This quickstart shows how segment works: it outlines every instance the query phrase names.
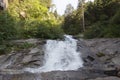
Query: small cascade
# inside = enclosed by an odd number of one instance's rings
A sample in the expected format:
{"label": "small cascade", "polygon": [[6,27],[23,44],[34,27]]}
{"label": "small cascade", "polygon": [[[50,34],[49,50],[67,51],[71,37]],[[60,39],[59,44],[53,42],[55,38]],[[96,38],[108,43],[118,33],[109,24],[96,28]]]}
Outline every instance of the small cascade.
{"label": "small cascade", "polygon": [[65,40],[63,41],[51,40],[47,40],[47,43],[45,45],[45,55],[44,60],[45,58],[44,64],[43,66],[37,69],[28,68],[24,70],[31,72],[43,72],[56,71],[58,70],[63,71],[72,70],[76,70],[81,67],[82,67],[83,62],[80,56],[81,53],[79,52],[77,52],[77,40],[73,39],[72,36],[66,35],[65,36]]}

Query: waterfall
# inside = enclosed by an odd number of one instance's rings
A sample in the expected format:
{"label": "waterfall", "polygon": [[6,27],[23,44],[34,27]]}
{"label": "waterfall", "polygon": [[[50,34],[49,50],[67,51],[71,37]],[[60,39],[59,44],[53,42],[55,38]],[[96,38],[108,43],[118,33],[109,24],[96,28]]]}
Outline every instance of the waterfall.
{"label": "waterfall", "polygon": [[45,59],[43,67],[41,67],[37,69],[33,69],[29,68],[28,70],[28,68],[25,70],[32,72],[46,72],[59,70],[62,71],[72,70],[76,70],[81,67],[82,67],[82,63],[83,64],[82,60],[80,56],[81,53],[79,52],[77,52],[77,40],[73,39],[72,36],[65,35],[65,40],[63,41],[51,40],[47,40],[47,43],[45,45],[45,57],[44,57]]}

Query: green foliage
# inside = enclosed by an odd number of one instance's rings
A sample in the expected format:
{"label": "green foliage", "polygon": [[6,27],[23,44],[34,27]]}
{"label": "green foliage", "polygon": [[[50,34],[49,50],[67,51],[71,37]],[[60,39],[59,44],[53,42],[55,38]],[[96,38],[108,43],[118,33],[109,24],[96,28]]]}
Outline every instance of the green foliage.
{"label": "green foliage", "polygon": [[93,2],[88,2],[86,5],[85,17],[85,21],[89,22],[90,24],[88,25],[94,24],[96,22],[106,20],[104,21],[108,20],[107,21],[111,18],[113,17],[113,14],[114,16],[119,9],[120,5],[118,1],[116,0],[96,0]]}
{"label": "green foliage", "polygon": [[120,36],[120,25],[115,25],[117,24],[113,25],[108,25],[108,28],[105,28],[103,34],[104,32],[104,37],[107,38],[115,38],[113,37],[119,38]]}
{"label": "green foliage", "polygon": [[120,8],[115,15],[110,19],[110,23],[113,24],[119,24],[120,26]]}
{"label": "green foliage", "polygon": [[75,35],[81,33],[79,32],[83,32],[82,24],[82,20],[81,16],[82,18],[81,14],[78,14],[82,12],[80,11],[74,11],[73,13],[66,16],[65,17],[64,22],[62,28],[66,34]]}
{"label": "green foliage", "polygon": [[95,2],[93,3],[89,3],[86,8],[85,17],[86,15],[85,20],[87,22],[86,25],[89,26],[89,27],[85,33],[84,32],[85,38],[99,38],[103,37],[108,38],[120,37],[120,32],[119,34],[120,26],[119,28],[120,24],[120,18],[119,20],[120,14],[120,8],[119,8],[120,6],[119,1],[115,0],[95,0]]}
{"label": "green foliage", "polygon": [[39,38],[52,39],[62,38],[63,36],[63,31],[60,27],[56,25],[52,25],[52,23],[50,26],[50,21],[46,21],[46,22],[40,24],[37,29],[36,37]]}
{"label": "green foliage", "polygon": [[34,44],[26,42],[18,44],[16,43],[10,42],[12,43],[8,42],[4,42],[3,44],[0,44],[0,55],[7,54],[11,52],[12,51],[18,51],[26,49],[28,49],[35,46]]}
{"label": "green foliage", "polygon": [[6,46],[4,45],[0,45],[0,55],[7,53],[6,52]]}
{"label": "green foliage", "polygon": [[92,28],[90,28],[86,31],[84,33],[84,38],[89,38],[87,39],[96,38],[103,37],[103,33],[102,32],[104,28],[105,27],[107,26],[101,25],[101,22],[97,22],[99,23],[95,23],[95,24],[90,27]]}
{"label": "green foliage", "polygon": [[27,25],[28,26],[26,30],[24,30],[23,35],[24,33],[23,37],[25,38],[29,38],[33,37],[36,38],[51,39],[61,38],[63,35],[63,31],[59,25],[55,23],[57,22],[53,19],[54,20],[48,20],[39,22],[37,21],[32,22]]}
{"label": "green foliage", "polygon": [[18,21],[22,21],[20,20],[24,21],[23,20],[27,22],[29,21],[33,21],[38,19],[41,20],[45,19],[47,16],[48,18],[47,13],[48,9],[44,6],[43,7],[39,0],[23,0],[25,1],[16,2],[12,2],[10,5],[8,10],[13,17],[15,17]]}
{"label": "green foliage", "polygon": [[13,50],[19,50],[28,48],[32,46],[34,46],[33,45],[26,43],[22,45],[17,45],[7,44],[8,40],[28,38],[38,38],[49,39],[53,39],[62,38],[63,34],[63,32],[60,26],[63,19],[57,15],[57,13],[55,14],[51,12],[49,12],[49,8],[51,7],[51,0],[9,0],[9,6],[7,10],[5,11],[1,11],[0,14],[0,54],[3,54],[8,53]]}
{"label": "green foliage", "polygon": [[11,45],[11,46],[14,51],[18,50],[27,49],[35,46],[33,45],[35,44],[27,43],[29,42],[25,42],[21,44],[17,44]]}
{"label": "green foliage", "polygon": [[[51,4],[51,0],[39,0],[41,1],[37,0],[26,0],[22,1],[13,1],[10,5],[9,10],[8,10],[16,20],[16,27],[19,32],[19,38],[32,38],[39,34],[40,30],[36,30],[40,28],[38,27],[41,27],[41,24],[44,25],[46,31],[45,34],[41,34],[45,36],[46,36],[46,34],[50,33],[49,30],[50,29],[46,27],[49,27],[47,26],[52,27],[60,24],[60,22],[55,16],[53,13],[49,13],[48,6],[52,5]],[[41,36],[41,37],[38,38],[45,38]],[[49,38],[51,38],[50,36]]]}
{"label": "green foliage", "polygon": [[[35,34],[32,33],[36,31],[33,30],[36,30],[36,26],[39,25],[40,22],[46,20],[48,16],[48,11],[47,7],[43,6],[42,3],[41,4],[39,0],[30,0],[18,1],[14,0],[14,1],[10,3],[8,10],[8,11],[12,16],[13,17],[14,17],[16,25],[15,23],[15,27],[19,33],[18,38],[30,38],[34,36]],[[30,32],[31,31],[33,32]]]}
{"label": "green foliage", "polygon": [[119,38],[120,36],[120,31],[119,33],[120,27],[120,25],[117,25],[107,24],[99,22],[100,23],[97,23],[91,26],[92,27],[85,32],[84,33],[84,38],[89,38],[87,39],[96,38],[102,38],[100,37],[109,38],[115,38],[113,37]]}
{"label": "green foliage", "polygon": [[0,45],[0,55],[10,53],[12,50],[11,44],[12,45],[13,44],[8,43],[10,42],[5,41],[1,44]]}
{"label": "green foliage", "polygon": [[8,12],[1,12],[0,15],[0,43],[1,45],[2,41],[7,40],[15,39],[17,34],[17,32],[15,28],[15,22],[14,24],[15,21],[14,20]]}
{"label": "green foliage", "polygon": [[45,6],[49,9],[51,6],[52,0],[40,0],[40,2],[41,2],[43,6]]}

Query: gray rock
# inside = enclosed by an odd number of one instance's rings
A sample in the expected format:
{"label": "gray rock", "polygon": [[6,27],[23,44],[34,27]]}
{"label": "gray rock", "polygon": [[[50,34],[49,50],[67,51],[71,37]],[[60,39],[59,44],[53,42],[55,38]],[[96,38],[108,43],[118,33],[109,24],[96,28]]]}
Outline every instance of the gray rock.
{"label": "gray rock", "polygon": [[[85,59],[83,58],[88,59],[89,58],[92,56],[91,60],[92,60],[93,57],[94,61],[93,61],[89,61],[92,62],[92,66],[97,67],[101,69],[101,68],[106,69],[111,68],[109,69],[114,68],[115,70],[115,66],[120,64],[120,56],[119,58],[120,54],[120,38],[115,38],[117,39],[94,39],[80,40],[79,39],[78,44],[80,43],[80,45],[78,45],[78,47],[81,52],[82,52],[82,56],[87,56],[82,58]],[[83,44],[82,47],[86,49],[84,49],[79,48],[81,45],[81,44]],[[86,57],[89,55],[90,57]],[[91,64],[89,63],[88,63],[89,65]],[[84,47],[83,46],[84,44]]]}
{"label": "gray rock", "polygon": [[26,40],[18,40],[11,43],[13,43],[18,45],[21,44],[19,45],[26,43],[24,42],[31,43],[33,44],[34,42],[34,47],[29,48],[18,51],[14,51],[11,53],[7,55],[1,55],[0,58],[0,69],[22,69],[28,67],[36,68],[42,66],[43,64],[44,57],[44,53],[43,48],[44,50],[44,45],[45,41],[43,41],[36,39],[30,39]]}
{"label": "gray rock", "polygon": [[91,80],[120,80],[120,78],[116,77],[109,76],[111,77],[100,78],[92,79],[88,79]]}
{"label": "gray rock", "polygon": [[18,44],[18,45],[26,42],[30,43],[35,44],[35,46],[31,48],[26,49],[19,51],[15,51],[10,54],[6,55],[1,55],[0,58],[0,80],[120,80],[119,76],[120,74],[120,39],[90,39],[86,40],[82,39],[78,40],[77,45],[78,46],[77,51],[81,52],[81,56],[84,62],[84,67],[81,68],[76,71],[57,71],[42,73],[32,73],[24,72],[23,69],[26,68],[37,68],[42,66],[43,65],[44,55],[44,45],[46,41],[37,39],[29,39],[27,40],[21,40],[13,41],[13,43]]}
{"label": "gray rock", "polygon": [[112,58],[112,62],[116,65],[120,65],[120,55],[118,55]]}

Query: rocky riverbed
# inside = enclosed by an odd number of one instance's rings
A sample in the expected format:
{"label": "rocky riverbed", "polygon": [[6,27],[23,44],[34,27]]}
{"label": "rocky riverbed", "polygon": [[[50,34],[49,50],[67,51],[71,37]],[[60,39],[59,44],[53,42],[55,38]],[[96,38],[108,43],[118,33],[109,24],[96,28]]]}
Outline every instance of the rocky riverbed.
{"label": "rocky riverbed", "polygon": [[26,49],[18,50],[13,50],[10,54],[2,55],[0,57],[0,80],[120,80],[120,39],[88,39],[90,40],[79,39],[77,42],[77,50],[81,52],[81,56],[84,62],[84,67],[81,68],[76,71],[55,71],[43,73],[32,73],[24,71],[24,69],[29,67],[32,68],[37,68],[43,65],[44,59],[44,45],[46,42],[47,41],[36,39],[30,39],[26,40],[20,40],[12,41],[11,43],[18,45],[20,45],[26,43],[30,44],[34,44],[35,45]]}

